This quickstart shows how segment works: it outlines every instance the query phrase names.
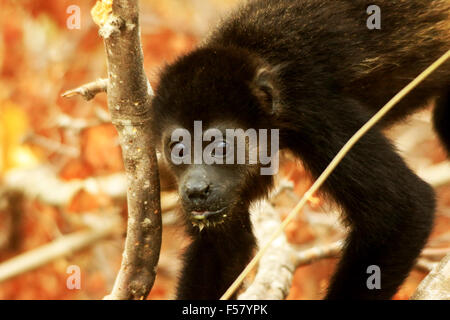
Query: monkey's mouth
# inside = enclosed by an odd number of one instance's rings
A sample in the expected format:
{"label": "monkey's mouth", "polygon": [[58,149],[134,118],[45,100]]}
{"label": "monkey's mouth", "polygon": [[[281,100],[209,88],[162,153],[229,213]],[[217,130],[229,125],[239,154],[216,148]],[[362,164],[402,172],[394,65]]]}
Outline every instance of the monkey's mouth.
{"label": "monkey's mouth", "polygon": [[228,215],[224,213],[227,208],[228,207],[224,207],[220,209],[215,211],[191,211],[191,215],[190,219],[192,224],[200,229],[200,232],[205,226],[208,227],[214,227],[224,222],[224,220],[227,216]]}

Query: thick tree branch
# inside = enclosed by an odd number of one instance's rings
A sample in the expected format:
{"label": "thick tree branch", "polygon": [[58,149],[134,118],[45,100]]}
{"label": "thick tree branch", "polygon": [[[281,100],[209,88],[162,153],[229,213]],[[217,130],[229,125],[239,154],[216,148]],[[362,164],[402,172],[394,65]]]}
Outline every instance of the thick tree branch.
{"label": "thick tree branch", "polygon": [[[149,135],[149,113],[151,102],[152,89],[146,77],[143,66],[143,55],[140,41],[139,22],[139,12],[137,0],[112,0],[112,11],[108,15],[106,21],[101,27],[99,33],[103,37],[107,55],[108,73],[108,105],[112,121],[118,132],[123,155],[128,184],[127,200],[128,204],[128,223],[127,234],[121,267],[112,291],[106,299],[145,299],[152,287],[155,279],[161,244],[162,223],[161,218],[159,177],[156,154]],[[102,1],[108,5],[109,1]]]}
{"label": "thick tree branch", "polygon": [[[293,274],[295,270],[295,252],[287,241],[284,232],[273,241],[271,247],[261,259],[255,278],[251,285],[237,298],[240,300],[258,300],[267,299],[280,300],[285,298],[289,292],[292,282]],[[271,205],[266,201],[260,201],[250,210],[253,227],[257,241],[258,247],[262,247],[269,237],[273,230],[277,228],[281,223],[279,215]]]}
{"label": "thick tree branch", "polygon": [[[273,241],[272,245],[261,259],[257,271],[256,275],[253,281],[244,292],[239,295],[238,299],[243,300],[276,300],[285,299],[288,294],[292,284],[293,275],[296,269],[301,266],[308,265],[320,259],[335,258],[339,258],[344,243],[342,240],[302,250],[288,242],[284,233],[282,233]],[[281,223],[279,215],[270,203],[266,201],[261,201],[251,209],[251,219],[259,247],[264,245],[274,229],[276,229]],[[440,259],[449,252],[448,248],[435,249],[431,248],[425,248],[422,252],[417,262],[415,267],[420,270],[430,272],[437,263],[427,260],[429,258],[435,259],[436,258]]]}
{"label": "thick tree branch", "polygon": [[162,223],[161,217],[159,175],[156,154],[149,135],[149,113],[152,96],[152,89],[146,77],[143,66],[143,54],[140,40],[138,0],[102,0],[97,2],[91,13],[94,20],[100,27],[99,34],[103,37],[107,56],[108,80],[100,80],[65,93],[64,96],[79,94],[88,99],[107,87],[108,97],[108,106],[112,121],[118,132],[123,155],[127,180],[128,225],[127,234],[121,267],[112,291],[105,299],[144,299],[150,291],[155,279],[161,244]]}
{"label": "thick tree branch", "polygon": [[103,36],[107,55],[108,69],[108,105],[112,121],[118,131],[120,142],[122,149],[128,184],[127,200],[128,204],[128,224],[127,235],[121,268],[118,275],[111,294],[104,298],[113,299],[145,299],[152,287],[155,279],[161,244],[162,223],[161,218],[159,175],[156,154],[149,135],[149,112],[151,104],[152,90],[144,71],[143,64],[143,55],[140,41],[139,22],[139,14],[137,0],[113,0],[112,5],[112,11],[109,15],[105,24],[101,26],[100,33]]}
{"label": "thick tree branch", "polygon": [[[335,257],[339,255],[342,248],[342,242],[338,241],[330,244],[315,247],[306,250],[300,251],[288,242],[284,233],[282,233],[275,239],[265,255],[261,258],[255,279],[245,292],[240,295],[237,299],[244,300],[260,300],[264,299],[279,300],[286,298],[291,287],[293,275],[297,267],[311,263],[316,260]],[[272,233],[281,223],[279,213],[266,201],[262,201],[251,209],[251,215],[253,226],[259,247],[263,246]]]}

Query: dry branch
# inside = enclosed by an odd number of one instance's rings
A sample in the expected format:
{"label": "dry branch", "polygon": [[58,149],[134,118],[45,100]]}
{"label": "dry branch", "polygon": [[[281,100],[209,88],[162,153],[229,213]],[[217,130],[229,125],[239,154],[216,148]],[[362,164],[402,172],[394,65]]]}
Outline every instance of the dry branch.
{"label": "dry branch", "polygon": [[43,165],[32,168],[10,170],[5,175],[3,180],[5,189],[17,190],[22,191],[27,197],[36,198],[45,203],[56,206],[62,206],[67,205],[75,194],[81,190],[85,190],[94,194],[99,193],[103,193],[114,198],[123,198],[126,194],[126,180],[125,175],[119,173],[97,178],[91,178],[84,180],[76,180],[64,181],[60,179],[54,169],[49,166]]}
{"label": "dry branch", "polygon": [[[111,121],[108,113],[99,107],[97,107],[95,111],[98,119],[87,120],[82,118],[74,118],[69,116],[65,114],[61,114],[56,117],[54,121],[54,126],[60,128],[72,130],[78,133],[85,129],[93,127],[98,126],[104,123],[110,123]],[[99,113],[106,113],[107,115],[106,117]]]}
{"label": "dry branch", "polygon": [[418,259],[416,263],[415,268],[421,271],[428,273],[432,271],[433,269],[437,264],[437,263],[427,260],[429,259],[423,258],[422,257]]}
{"label": "dry branch", "polygon": [[[302,250],[288,242],[284,233],[282,233],[275,239],[270,247],[260,261],[255,278],[245,291],[238,296],[238,300],[278,300],[286,298],[291,287],[293,275],[296,269],[301,266],[310,264],[320,259],[337,258],[340,256],[344,243],[342,240],[322,245],[318,245],[311,248]],[[273,230],[277,228],[281,223],[279,215],[270,203],[266,201],[262,201],[251,207],[251,217],[253,226],[259,247],[264,246]],[[414,267],[425,272],[429,272],[438,264],[427,259],[441,258],[450,251],[448,248],[425,248],[421,253],[420,257]]]}
{"label": "dry branch", "polygon": [[[300,251],[288,242],[284,233],[282,233],[273,241],[272,245],[266,253],[261,259],[254,282],[237,298],[241,300],[261,300],[265,299],[278,300],[286,298],[291,287],[293,275],[297,267],[308,264],[320,259],[330,258],[338,256],[342,248],[342,242],[338,241],[333,243],[315,247],[306,250]],[[279,215],[273,207],[266,201],[262,201],[251,209],[251,215],[253,226],[259,247],[263,246],[272,233],[281,223]]]}
{"label": "dry branch", "polygon": [[80,156],[80,151],[78,148],[63,144],[62,143],[33,133],[29,133],[24,137],[23,142],[27,143],[31,143],[39,146],[49,151],[65,155],[69,157],[75,158]]}
{"label": "dry branch", "polygon": [[103,0],[97,2],[91,13],[94,20],[100,27],[99,33],[103,38],[107,56],[108,80],[100,80],[68,92],[65,96],[80,94],[87,99],[106,88],[108,95],[108,105],[112,122],[117,129],[123,156],[127,181],[128,225],[127,234],[121,267],[112,291],[105,299],[144,299],[150,291],[155,279],[161,244],[162,222],[161,217],[159,177],[156,154],[149,135],[149,114],[152,96],[152,89],[143,69],[143,54],[140,40],[138,0],[117,0],[111,1]]}
{"label": "dry branch", "polygon": [[[15,190],[23,192],[27,197],[36,198],[47,204],[57,206],[63,206],[67,205],[76,193],[82,190],[95,194],[101,193],[113,198],[121,199],[126,197],[127,193],[127,183],[125,174],[119,173],[97,177],[93,177],[82,180],[82,179],[66,181],[60,179],[54,169],[49,166],[43,165],[32,168],[22,168],[9,170],[5,175],[3,181],[5,190]],[[178,204],[178,197],[175,192],[163,192],[161,195],[161,208],[163,212],[175,209]]]}
{"label": "dry branch", "polygon": [[[237,298],[243,300],[253,300],[272,299],[277,300],[284,299],[287,295],[291,286],[293,274],[295,270],[295,265],[294,252],[283,233],[273,241],[272,246],[262,258],[255,278],[252,284],[248,287],[246,291]],[[277,228],[281,223],[279,215],[267,201],[263,201],[255,205],[251,210],[251,216],[253,227],[257,241],[258,247],[262,247],[269,237],[273,230]]]}
{"label": "dry branch", "polygon": [[81,95],[84,99],[88,101],[94,98],[96,94],[103,92],[107,92],[108,80],[109,79],[99,79],[95,81],[81,86],[77,88],[70,90],[67,91],[62,94],[62,97],[66,97],[67,98],[72,97],[76,95]]}
{"label": "dry branch", "polygon": [[434,268],[426,278],[421,282],[416,291],[411,298],[413,300],[450,300],[450,253],[447,256],[443,258],[441,262],[436,266]]}
{"label": "dry branch", "polygon": [[112,5],[112,11],[108,15],[105,23],[101,25],[99,33],[103,37],[107,55],[108,73],[108,106],[112,121],[118,131],[120,143],[122,149],[128,185],[127,199],[128,207],[128,223],[127,234],[121,267],[112,291],[105,299],[145,299],[154,284],[161,245],[162,224],[161,215],[159,177],[156,153],[151,142],[149,123],[149,113],[151,105],[152,90],[144,71],[143,64],[143,54],[140,40],[139,23],[139,12],[137,0],[113,0]]}
{"label": "dry branch", "polygon": [[425,169],[420,170],[418,173],[419,176],[427,182],[434,187],[438,187],[443,186],[450,183],[450,163],[446,162],[442,162],[442,163],[435,165]]}
{"label": "dry branch", "polygon": [[438,260],[438,261],[444,258],[445,256],[446,255],[450,253],[450,248],[426,248],[422,250],[421,257],[432,260]]}
{"label": "dry branch", "polygon": [[118,228],[117,220],[108,219],[91,230],[77,232],[60,238],[48,244],[17,256],[0,264],[0,283],[18,275],[35,269],[45,265],[59,258],[67,256],[74,252],[84,248],[95,243],[99,240],[107,237],[114,233]]}
{"label": "dry branch", "polygon": [[344,241],[337,241],[332,243],[320,246],[318,246],[302,251],[298,252],[295,256],[295,263],[296,267],[310,264],[320,259],[335,258],[339,256],[343,247]]}

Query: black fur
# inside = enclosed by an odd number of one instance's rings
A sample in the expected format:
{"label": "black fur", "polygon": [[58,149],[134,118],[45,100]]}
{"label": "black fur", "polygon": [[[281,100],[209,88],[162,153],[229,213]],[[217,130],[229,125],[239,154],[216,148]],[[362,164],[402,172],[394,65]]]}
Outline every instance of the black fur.
{"label": "black fur", "polygon": [[[255,0],[243,6],[223,22],[198,49],[183,57],[163,71],[153,104],[153,134],[167,158],[167,135],[176,127],[191,129],[195,120],[203,120],[203,127],[252,128],[279,128],[281,148],[289,149],[299,157],[313,176],[317,177],[345,143],[379,108],[450,47],[450,2],[446,0],[373,1],[357,0]],[[439,97],[435,115],[435,126],[446,147],[450,150],[449,106],[450,66],[447,62],[394,108],[382,122],[359,141],[327,181],[322,191],[333,198],[342,209],[351,229],[343,256],[328,291],[327,299],[390,299],[410,271],[432,228],[435,202],[433,190],[410,170],[381,132],[383,128],[403,118],[423,106],[430,98]],[[272,184],[272,178],[259,175],[258,166],[242,165],[177,165],[170,167],[178,179],[188,230],[194,241],[185,254],[185,262],[177,295],[181,299],[218,299],[250,260],[254,242],[248,215],[248,207],[252,201],[265,195]],[[191,210],[216,210],[224,206],[228,208],[227,215],[222,224],[199,231],[189,223]],[[366,9],[371,3],[381,7],[382,30],[368,30]],[[377,264],[381,270],[381,290],[368,290],[366,268]],[[206,184],[202,199],[193,200],[186,196],[186,184],[199,181]]]}
{"label": "black fur", "polygon": [[250,259],[255,243],[254,237],[251,230],[251,226],[247,212],[241,212],[242,222],[235,221],[227,222],[227,230],[212,230],[206,229],[194,237],[194,239],[192,243],[185,253],[183,275],[178,284],[178,290],[177,295],[178,299],[219,299],[232,283],[238,276]]}
{"label": "black fur", "polygon": [[437,99],[433,117],[434,126],[438,134],[446,148],[449,152],[448,154],[450,157],[450,90],[446,92],[443,92],[441,96]]}

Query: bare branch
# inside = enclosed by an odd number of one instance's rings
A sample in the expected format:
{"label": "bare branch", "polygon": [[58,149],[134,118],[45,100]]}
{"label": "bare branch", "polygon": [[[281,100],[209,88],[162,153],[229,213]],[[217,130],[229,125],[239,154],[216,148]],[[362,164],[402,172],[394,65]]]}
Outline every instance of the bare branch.
{"label": "bare branch", "polygon": [[97,110],[100,109],[106,113],[102,108],[96,108],[97,119],[88,120],[81,118],[74,118],[69,116],[65,114],[61,114],[56,117],[54,121],[54,126],[65,129],[72,130],[76,132],[80,132],[85,129],[93,127],[100,125],[104,123],[110,123],[109,114],[107,119],[102,118],[97,114]]}
{"label": "bare branch", "polygon": [[[5,190],[16,190],[22,192],[28,197],[33,198],[37,198],[44,203],[56,206],[63,206],[69,203],[75,194],[81,190],[85,190],[93,194],[102,193],[112,198],[123,199],[127,196],[126,177],[124,173],[118,173],[97,177],[93,177],[83,180],[79,179],[67,181],[60,179],[54,169],[49,166],[44,165],[31,168],[21,168],[9,170],[4,176],[3,182]],[[161,194],[161,206],[162,212],[170,211],[176,208],[178,204],[178,196],[175,191],[170,192],[168,191]]]}
{"label": "bare branch", "polygon": [[273,199],[286,190],[294,190],[294,183],[291,181],[287,179],[282,179],[271,193],[270,196],[271,199]]}
{"label": "bare branch", "polygon": [[48,151],[65,155],[71,157],[79,157],[81,151],[77,148],[72,146],[66,145],[52,139],[32,133],[29,133],[24,137],[23,142],[26,143],[31,143],[40,146]]}
{"label": "bare branch", "polygon": [[84,248],[95,243],[99,240],[107,237],[116,232],[119,224],[116,219],[105,219],[104,223],[100,224],[91,230],[77,232],[60,238],[48,244],[17,256],[0,264],[0,283],[18,275],[35,269],[45,265],[59,258],[70,255],[74,252]]}
{"label": "bare branch", "polygon": [[421,257],[433,260],[441,260],[446,255],[450,253],[450,248],[426,248],[422,250]]}
{"label": "bare branch", "polygon": [[113,174],[106,176],[91,178],[84,180],[77,180],[64,181],[60,179],[55,171],[52,167],[45,165],[32,168],[19,169],[12,169],[5,174],[3,181],[6,189],[17,190],[21,191],[28,197],[33,198],[37,198],[41,201],[50,205],[61,206],[68,204],[75,194],[81,190],[85,190],[94,194],[100,192],[114,198],[124,198],[126,194],[126,179],[124,174],[120,173]]}
{"label": "bare branch", "polygon": [[434,187],[438,187],[443,186],[450,183],[450,164],[447,162],[442,162],[442,163],[435,165],[425,169],[419,171],[418,175],[423,179]]}
{"label": "bare branch", "polygon": [[428,259],[424,258],[419,258],[416,263],[415,268],[421,271],[427,272],[427,273],[432,271],[433,269],[437,264],[437,263],[429,261]]}
{"label": "bare branch", "polygon": [[[301,266],[308,265],[318,260],[330,258],[339,258],[345,242],[341,240],[331,243],[317,246],[307,249],[302,250],[288,242],[284,233],[282,233],[273,241],[272,245],[261,259],[254,280],[243,293],[238,296],[238,300],[262,300],[269,299],[276,300],[285,299],[288,294],[292,284],[293,275],[296,269]],[[259,247],[264,245],[274,229],[276,229],[281,223],[279,215],[268,201],[262,201],[251,208],[251,214],[252,222]],[[428,260],[427,258],[432,258],[441,257],[450,251],[448,248],[440,249],[426,248],[421,252],[421,257],[416,263],[415,268],[427,272],[431,271],[435,267],[437,263]]]}
{"label": "bare branch", "polygon": [[339,257],[343,248],[343,241],[337,241],[332,243],[320,246],[317,246],[297,253],[295,259],[296,257],[295,263],[296,267],[310,264],[316,261],[321,259],[334,258]]}
{"label": "bare branch", "polygon": [[109,79],[99,79],[97,80],[86,84],[74,89],[70,90],[67,91],[62,94],[62,98],[63,97],[69,98],[77,95],[81,95],[84,99],[88,101],[92,99],[99,93],[103,92],[107,92],[108,80]]}
{"label": "bare branch", "polygon": [[[136,0],[114,0],[110,9],[111,1],[98,1],[93,11],[93,19],[100,24],[100,34],[104,39],[107,56],[108,68],[108,106],[112,121],[118,131],[120,143],[122,149],[128,185],[127,195],[128,209],[128,223],[127,234],[121,267],[112,291],[105,299],[145,299],[154,283],[161,244],[162,223],[161,218],[159,175],[158,170],[156,153],[151,142],[149,123],[149,113],[151,104],[152,90],[144,71],[142,47],[140,41],[138,4]],[[97,15],[95,9],[100,6],[108,9],[107,15]]]}
{"label": "bare branch", "polygon": [[439,264],[435,266],[428,276],[421,282],[416,291],[411,298],[413,300],[450,300],[450,253],[447,256],[443,258]]}
{"label": "bare branch", "polygon": [[[291,287],[293,275],[297,267],[309,264],[317,260],[322,259],[335,257],[339,255],[342,248],[342,241],[338,241],[333,243],[315,247],[306,250],[300,251],[288,242],[284,233],[282,233],[273,241],[272,245],[265,255],[261,259],[255,279],[245,292],[240,295],[237,299],[244,300],[260,300],[265,299],[278,300],[286,298]],[[263,201],[255,205],[251,210],[251,217],[257,240],[260,247],[264,245],[274,229],[276,229],[281,223],[279,215],[271,205],[267,201]]]}
{"label": "bare branch", "polygon": [[[295,252],[287,241],[284,232],[273,241],[271,247],[262,258],[255,278],[253,282],[247,289],[247,290],[238,297],[239,300],[251,300],[272,299],[277,300],[284,299],[287,295],[291,286],[295,266],[294,259]],[[274,229],[276,229],[281,223],[279,215],[267,201],[262,201],[251,208],[251,217],[256,238],[257,238],[258,247],[262,247]]]}
{"label": "bare branch", "polygon": [[152,89],[143,69],[143,54],[140,40],[139,21],[139,12],[137,0],[99,0],[91,12],[93,19],[100,27],[99,34],[103,37],[107,56],[108,80],[101,80],[64,93],[65,97],[80,94],[87,99],[92,98],[95,94],[106,89],[108,93],[108,106],[112,122],[117,129],[125,166],[127,181],[128,225],[127,234],[121,267],[112,291],[105,299],[144,299],[150,291],[154,283],[161,244],[162,223],[161,214],[159,177],[156,154],[149,135],[149,116],[152,94]]}

